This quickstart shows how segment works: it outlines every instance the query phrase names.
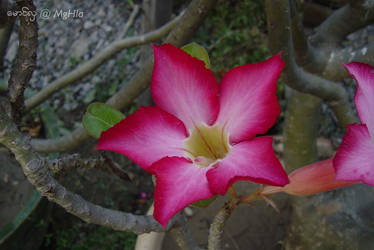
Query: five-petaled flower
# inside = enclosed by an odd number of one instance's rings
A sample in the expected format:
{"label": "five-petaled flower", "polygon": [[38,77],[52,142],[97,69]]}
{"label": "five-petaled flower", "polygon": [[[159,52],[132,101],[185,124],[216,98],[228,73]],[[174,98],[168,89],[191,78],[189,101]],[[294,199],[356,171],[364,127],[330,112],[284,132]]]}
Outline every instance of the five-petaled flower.
{"label": "five-petaled flower", "polygon": [[205,67],[204,63],[170,44],[153,46],[155,61],[152,77],[151,90],[156,107],[143,107],[103,133],[99,140],[97,148],[114,151],[126,155],[149,173],[156,175],[156,184],[154,202],[155,207],[154,216],[156,220],[165,226],[170,218],[186,206],[194,202],[212,197],[217,193],[223,195],[234,182],[240,180],[249,180],[259,183],[282,186],[289,183],[287,175],[273,152],[271,137],[255,137],[256,135],[265,133],[275,122],[280,110],[276,95],[277,81],[284,65],[280,55],[273,56],[267,61],[240,66],[232,69],[224,76],[219,86],[212,72]]}
{"label": "five-petaled flower", "polygon": [[374,68],[369,65],[362,63],[353,62],[345,65],[346,68],[356,81],[358,85],[354,100],[361,124],[352,124],[347,127],[347,131],[343,138],[342,143],[337,152],[334,158],[334,167],[336,171],[336,180],[355,181],[361,181],[367,184],[374,186]]}

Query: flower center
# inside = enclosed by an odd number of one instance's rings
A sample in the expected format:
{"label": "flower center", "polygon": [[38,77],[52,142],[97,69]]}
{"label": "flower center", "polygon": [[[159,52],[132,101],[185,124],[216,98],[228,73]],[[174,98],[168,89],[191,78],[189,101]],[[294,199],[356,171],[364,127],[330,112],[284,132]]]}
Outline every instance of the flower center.
{"label": "flower center", "polygon": [[228,141],[228,136],[222,127],[216,125],[212,126],[203,125],[197,126],[190,132],[190,136],[185,140],[184,147],[186,151],[188,157],[194,161],[198,165],[204,167],[208,167],[212,163],[219,159],[223,159],[229,151],[230,147]]}

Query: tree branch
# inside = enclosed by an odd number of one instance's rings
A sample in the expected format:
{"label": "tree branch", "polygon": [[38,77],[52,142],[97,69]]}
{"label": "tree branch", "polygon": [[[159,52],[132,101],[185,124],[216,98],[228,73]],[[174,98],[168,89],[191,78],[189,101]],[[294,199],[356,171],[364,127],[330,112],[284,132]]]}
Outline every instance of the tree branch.
{"label": "tree branch", "polygon": [[290,0],[290,13],[292,34],[293,44],[294,49],[295,59],[297,63],[305,68],[312,73],[318,73],[323,69],[322,66],[325,65],[326,57],[324,52],[320,49],[314,47],[309,41],[304,31],[302,19],[297,9],[296,2],[295,0]]}
{"label": "tree branch", "polygon": [[[164,42],[171,43],[179,47],[187,43],[206,16],[208,12],[212,7],[214,2],[213,0],[193,0],[178,23],[170,33]],[[131,104],[132,100],[140,94],[149,86],[152,72],[153,63],[153,59],[149,58],[147,61],[139,70],[130,81],[123,86],[116,94],[109,99],[106,103],[118,109],[122,109],[126,108]],[[59,152],[71,149],[77,146],[83,141],[89,137],[88,133],[82,128],[74,130],[71,134],[55,139],[35,139],[31,141],[31,144],[34,149],[39,152]]]}
{"label": "tree branch", "polygon": [[348,4],[344,6],[337,10],[331,15],[317,28],[317,32],[311,37],[312,44],[316,46],[329,47],[334,47],[340,42],[349,34],[365,26],[374,20],[373,10],[374,12],[374,5],[367,5],[367,2],[373,2],[371,1],[364,1],[358,0],[353,4]]}
{"label": "tree branch", "polygon": [[224,226],[227,220],[230,216],[233,210],[235,209],[236,205],[237,204],[229,202],[225,204],[223,208],[221,208],[214,218],[213,221],[210,226],[208,240],[208,250],[219,250],[223,249],[222,245],[223,233]]}
{"label": "tree branch", "polygon": [[119,39],[123,39],[126,36],[129,29],[133,24],[136,17],[139,13],[140,7],[139,5],[135,5],[133,8],[133,10],[122,32],[119,36]]}
{"label": "tree branch", "polygon": [[56,159],[49,159],[45,160],[49,170],[57,174],[66,171],[74,169],[83,167],[89,169],[103,169],[107,168],[106,163],[106,159],[102,156],[100,155],[97,157],[86,159],[80,158],[82,157],[78,154],[71,154],[73,155],[68,155],[60,157]]}
{"label": "tree branch", "polygon": [[[19,45],[16,60],[12,68],[8,85],[9,91],[8,95],[11,106],[11,113],[12,117],[15,121],[19,122],[25,109],[24,104],[24,97],[23,93],[28,84],[36,65],[36,55],[38,44],[38,30],[36,18],[32,15],[20,15],[19,18],[20,22],[19,35]],[[20,9],[26,8],[30,11],[37,11],[32,0],[25,0],[23,1],[17,1],[17,4]]]}
{"label": "tree branch", "polygon": [[54,81],[45,87],[39,92],[33,96],[26,100],[26,106],[27,112],[44,101],[53,94],[57,92],[63,88],[71,84],[76,82],[86,76],[92,72],[105,62],[110,59],[116,54],[121,51],[125,49],[140,45],[148,44],[149,43],[160,39],[166,35],[176,24],[180,20],[180,16],[171,21],[160,28],[146,34],[117,41],[114,42],[96,55],[92,58],[77,68],[58,79]]}
{"label": "tree branch", "polygon": [[287,100],[287,105],[284,128],[283,132],[284,136],[284,145],[283,158],[287,172],[289,173],[302,166],[307,165],[316,161],[318,157],[317,142],[320,112],[321,103],[322,103],[321,99],[314,96],[298,92],[292,89],[288,88],[290,97]]}
{"label": "tree branch", "polygon": [[329,104],[333,110],[340,124],[344,129],[346,125],[357,121],[353,111],[350,106],[347,93],[343,86],[318,76],[305,71],[295,62],[290,16],[290,8],[288,0],[266,0],[266,6],[267,16],[270,46],[274,54],[281,50],[282,52],[282,57],[286,63],[286,67],[284,72],[285,82],[291,87],[301,92],[311,94],[321,98]]}
{"label": "tree branch", "polygon": [[85,168],[90,170],[93,169],[99,169],[103,170],[105,169],[109,170],[120,178],[125,181],[131,181],[131,179],[127,173],[119,167],[117,163],[113,162],[109,157],[104,154],[99,154],[99,156],[84,159],[78,154],[71,154],[73,155],[68,155],[60,157],[57,159],[47,159],[45,160],[49,170],[57,174],[66,171],[79,168]]}
{"label": "tree branch", "polygon": [[[70,213],[80,218],[86,222],[110,227],[116,230],[125,231],[131,231],[139,234],[154,231],[164,231],[161,225],[151,216],[140,216],[109,209],[96,205],[85,200],[80,196],[69,191],[57,182],[48,171],[48,160],[43,159],[36,153],[32,149],[28,142],[28,137],[20,133],[15,125],[6,114],[2,106],[0,106],[0,142],[12,151],[22,168],[30,183],[36,187],[40,194],[48,198],[49,200],[58,204],[64,208]],[[173,218],[165,229],[170,229],[175,222]]]}

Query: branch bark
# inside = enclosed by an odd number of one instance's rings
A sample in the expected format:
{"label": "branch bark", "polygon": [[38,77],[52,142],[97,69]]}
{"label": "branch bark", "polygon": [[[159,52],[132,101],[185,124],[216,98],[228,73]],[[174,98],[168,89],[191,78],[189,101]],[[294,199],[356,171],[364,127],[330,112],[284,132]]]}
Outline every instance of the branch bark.
{"label": "branch bark", "polygon": [[214,218],[210,226],[208,240],[208,250],[219,250],[223,249],[222,245],[223,233],[224,226],[227,220],[230,216],[232,212],[235,209],[236,205],[230,202],[224,205],[218,212]]}
{"label": "branch bark", "polygon": [[[171,43],[179,47],[187,43],[206,16],[208,12],[212,7],[214,2],[213,0],[193,0],[178,23],[165,40],[166,43]],[[113,96],[109,99],[106,103],[118,109],[123,109],[129,106],[134,98],[135,98],[149,86],[152,72],[153,63],[153,59],[149,58],[147,61],[127,84],[126,84]],[[30,142],[35,151],[48,153],[51,152],[59,152],[71,149],[77,146],[83,141],[89,137],[88,133],[83,128],[79,128],[68,135],[55,139],[35,139]]]}
{"label": "branch bark", "polygon": [[[151,216],[140,216],[109,209],[96,205],[85,200],[80,196],[69,191],[57,182],[48,171],[48,160],[41,158],[38,154],[34,152],[29,144],[29,138],[19,132],[16,126],[7,115],[2,106],[0,106],[0,142],[12,151],[22,168],[30,183],[36,187],[40,194],[46,197],[51,201],[56,203],[63,207],[68,212],[80,218],[86,222],[110,227],[116,230],[125,231],[131,231],[139,234],[154,231],[164,231],[164,228]],[[170,229],[175,222],[173,218],[165,229]]]}
{"label": "branch bark", "polygon": [[320,98],[290,89],[287,89],[291,92],[289,98],[288,98],[286,114],[284,130],[284,159],[287,172],[289,173],[300,167],[312,163],[318,159],[317,141],[318,135],[318,128],[321,104],[322,102]]}
{"label": "branch bark", "polygon": [[72,155],[68,155],[55,159],[47,159],[45,160],[49,170],[56,174],[74,169],[81,168],[85,168],[90,170],[93,169],[109,170],[120,178],[126,181],[132,181],[128,174],[124,171],[114,162],[109,157],[104,154],[99,154],[98,156],[90,158],[83,158],[78,154],[70,154]]}
{"label": "branch bark", "polygon": [[[8,94],[11,107],[11,113],[12,117],[15,121],[19,122],[25,110],[24,103],[24,90],[28,85],[36,65],[36,55],[38,44],[38,28],[36,18],[31,15],[22,15],[18,17],[20,21],[19,36],[19,45],[15,63],[12,68],[8,86],[9,90]],[[37,11],[32,0],[25,0],[23,1],[17,1],[18,9],[26,8],[30,11]]]}

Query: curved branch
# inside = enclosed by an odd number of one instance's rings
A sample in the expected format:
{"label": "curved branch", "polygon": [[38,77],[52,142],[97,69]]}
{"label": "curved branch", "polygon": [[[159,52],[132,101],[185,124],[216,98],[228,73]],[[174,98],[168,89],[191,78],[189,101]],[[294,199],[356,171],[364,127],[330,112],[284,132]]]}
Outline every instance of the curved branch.
{"label": "curved branch", "polygon": [[290,8],[288,0],[267,0],[266,3],[267,18],[268,24],[270,46],[273,52],[282,51],[282,57],[286,63],[285,73],[286,83],[291,87],[301,92],[311,94],[321,98],[329,104],[333,110],[340,124],[344,129],[346,125],[357,121],[348,99],[348,94],[343,86],[318,76],[305,71],[295,62],[290,16]]}
{"label": "curved branch", "polygon": [[[214,1],[212,0],[193,0],[178,23],[165,40],[166,43],[171,43],[179,47],[185,44],[193,36],[194,32],[199,26],[204,19],[208,12],[212,8]],[[153,59],[149,58],[147,62],[142,66],[132,79],[127,83],[114,95],[106,103],[118,109],[122,109],[126,108],[131,104],[132,100],[140,94],[149,86],[152,72],[153,63]],[[35,139],[31,141],[31,144],[34,149],[39,152],[59,152],[71,149],[77,146],[83,141],[89,137],[88,133],[82,128],[74,130],[71,134],[55,139]]]}
{"label": "curved branch", "polygon": [[296,2],[295,0],[290,0],[290,13],[293,43],[295,55],[295,59],[298,64],[302,66],[310,72],[317,73],[321,71],[326,63],[326,55],[322,50],[315,47],[311,44],[306,35],[304,31],[304,28],[301,16],[297,9]]}
{"label": "curved branch", "polygon": [[[0,105],[0,142],[12,151],[20,164],[24,172],[31,184],[35,186],[41,195],[58,204],[71,214],[75,215],[88,223],[93,223],[99,225],[111,227],[116,230],[127,231],[131,231],[139,234],[154,231],[164,231],[164,228],[151,216],[140,216],[101,207],[85,200],[80,196],[69,191],[54,179],[48,170],[48,160],[41,158],[38,154],[33,151],[28,143],[27,137],[20,133],[15,125],[6,114],[3,108]],[[166,229],[170,229],[175,222],[175,219],[170,221]]]}
{"label": "curved branch", "polygon": [[46,86],[39,92],[25,101],[27,111],[35,107],[44,101],[53,94],[57,92],[63,88],[81,79],[86,76],[92,72],[105,62],[110,59],[116,54],[124,49],[146,44],[160,39],[170,32],[170,31],[176,24],[180,20],[180,16],[171,21],[160,28],[146,34],[121,40],[116,41],[111,44],[91,59],[84,63],[82,65]]}
{"label": "curved branch", "polygon": [[317,46],[330,47],[334,47],[338,43],[342,41],[347,35],[363,27],[370,23],[374,20],[374,5],[365,4],[366,1],[357,0],[354,4],[348,4],[344,6],[337,10],[324,21],[317,29],[317,31],[311,38],[312,43]]}
{"label": "curved branch", "polygon": [[[9,91],[8,94],[11,107],[11,113],[12,117],[15,121],[19,122],[25,110],[24,103],[24,91],[28,84],[36,65],[36,55],[38,44],[38,28],[35,16],[20,15],[19,18],[20,22],[19,35],[19,45],[16,59],[11,72],[8,87]],[[26,8],[30,11],[36,12],[36,9],[32,0],[18,1],[17,2],[19,9]]]}

